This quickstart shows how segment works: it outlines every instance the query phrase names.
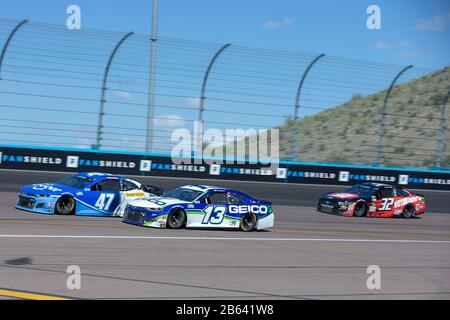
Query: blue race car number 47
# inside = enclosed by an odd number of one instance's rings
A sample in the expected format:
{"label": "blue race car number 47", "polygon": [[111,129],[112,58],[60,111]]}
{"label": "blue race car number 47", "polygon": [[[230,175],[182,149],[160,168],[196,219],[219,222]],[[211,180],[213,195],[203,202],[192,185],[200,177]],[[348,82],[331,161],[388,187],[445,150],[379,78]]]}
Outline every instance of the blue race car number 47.
{"label": "blue race car number 47", "polygon": [[209,224],[207,223],[216,224],[220,224],[223,222],[227,208],[224,206],[208,206],[203,210],[205,213],[204,217],[202,221],[202,224]]}
{"label": "blue race car number 47", "polygon": [[99,210],[103,210],[107,211],[109,208],[113,200],[115,195],[113,194],[101,194],[95,204],[95,208],[96,206]]}

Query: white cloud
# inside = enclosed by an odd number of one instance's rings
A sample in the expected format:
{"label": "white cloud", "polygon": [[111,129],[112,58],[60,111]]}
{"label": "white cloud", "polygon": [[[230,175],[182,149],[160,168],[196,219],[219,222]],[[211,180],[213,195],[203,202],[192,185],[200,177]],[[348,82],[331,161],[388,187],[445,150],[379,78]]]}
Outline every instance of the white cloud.
{"label": "white cloud", "polygon": [[282,20],[278,21],[269,20],[264,23],[264,27],[268,29],[273,29],[277,28],[286,27],[293,25],[295,21],[295,19],[291,17],[287,17]]}
{"label": "white cloud", "polygon": [[199,107],[200,103],[200,98],[196,97],[187,97],[185,98],[184,99],[184,103],[187,105],[185,106],[194,107]]}
{"label": "white cloud", "polygon": [[130,92],[124,91],[123,91],[120,90],[115,92],[116,96],[117,96],[123,99],[128,100],[133,100],[133,96]]}
{"label": "white cloud", "polygon": [[374,46],[373,44],[373,48],[378,49],[385,49],[393,47],[391,45],[387,43],[382,41],[378,41]]}
{"label": "white cloud", "polygon": [[428,20],[422,19],[417,21],[416,24],[416,29],[422,31],[445,31],[447,25],[450,21],[450,13],[445,16],[435,16]]}
{"label": "white cloud", "polygon": [[185,120],[180,116],[176,114],[169,114],[167,115],[161,115],[154,118],[154,124],[155,126],[168,127],[181,127],[185,124]]}

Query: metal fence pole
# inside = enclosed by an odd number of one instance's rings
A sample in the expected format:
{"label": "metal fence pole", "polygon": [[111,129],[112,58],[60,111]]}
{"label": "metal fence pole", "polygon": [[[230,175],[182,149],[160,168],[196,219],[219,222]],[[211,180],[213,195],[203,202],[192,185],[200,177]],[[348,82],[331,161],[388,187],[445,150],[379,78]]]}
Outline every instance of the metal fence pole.
{"label": "metal fence pole", "polygon": [[383,152],[385,133],[385,124],[387,107],[387,103],[390,96],[390,94],[396,82],[402,74],[408,70],[409,69],[413,67],[413,65],[409,65],[401,70],[395,77],[391,83],[385,96],[382,112],[382,116],[380,124],[379,135],[379,141],[377,145],[376,154],[376,159],[374,165],[376,166],[380,165],[383,161]]}
{"label": "metal fence pole", "polygon": [[204,76],[202,84],[200,102],[199,109],[198,120],[201,124],[203,121],[204,101],[206,98],[205,93],[207,81],[212,67],[219,56],[223,51],[231,45],[230,43],[227,43],[218,50],[210,61]]}
{"label": "metal fence pole", "polygon": [[124,41],[133,34],[133,32],[129,32],[121,38],[114,48],[109,58],[105,69],[103,78],[101,96],[100,101],[100,105],[98,122],[97,131],[96,144],[91,146],[92,149],[101,149],[101,143],[103,131],[103,123],[104,109],[105,97],[107,86],[106,86],[110,68],[113,60],[117,51]]}
{"label": "metal fence pole", "polygon": [[149,82],[148,86],[147,109],[147,114],[146,137],[146,152],[151,152],[153,148],[153,131],[154,105],[155,83],[156,66],[157,42],[157,29],[158,7],[158,0],[153,0],[152,10],[152,14],[151,41],[149,69]]}
{"label": "metal fence pole", "polygon": [[326,55],[324,54],[320,54],[312,60],[304,72],[299,84],[296,95],[294,114],[294,122],[293,129],[291,132],[291,160],[295,160],[297,155],[298,147],[298,140],[297,142],[298,134],[298,116],[300,105],[300,97],[302,88],[306,77],[315,63],[320,59]]}
{"label": "metal fence pole", "polygon": [[[214,54],[214,55],[210,61],[204,76],[201,89],[201,93],[199,106],[198,123],[197,125],[201,128],[203,124],[204,101],[206,98],[205,94],[206,86],[210,72],[215,62],[222,52],[232,44],[228,43],[224,45]],[[197,130],[193,130],[198,132],[195,138],[196,140],[196,148],[201,148],[202,144],[201,134],[201,130]]]}
{"label": "metal fence pole", "polygon": [[443,153],[445,145],[445,131],[447,126],[446,121],[446,114],[447,106],[450,94],[450,89],[449,89],[441,109],[440,121],[439,138],[438,146],[437,150],[436,159],[436,168],[441,168],[442,158]]}
{"label": "metal fence pole", "polygon": [[1,76],[1,72],[4,58],[9,45],[11,40],[19,29],[26,23],[29,21],[27,20],[26,19],[21,21],[16,25],[7,38],[7,39],[2,49],[2,51],[0,57],[0,80],[2,79]]}

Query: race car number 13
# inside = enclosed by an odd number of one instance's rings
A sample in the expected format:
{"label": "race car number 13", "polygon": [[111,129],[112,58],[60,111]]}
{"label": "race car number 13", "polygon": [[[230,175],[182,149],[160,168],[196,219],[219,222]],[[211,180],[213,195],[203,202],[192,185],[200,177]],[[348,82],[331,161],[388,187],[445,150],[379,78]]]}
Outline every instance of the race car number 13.
{"label": "race car number 13", "polygon": [[226,211],[226,207],[224,206],[208,206],[208,207],[204,209],[205,215],[202,221],[202,224],[209,224],[207,223],[215,224],[219,224],[223,222]]}

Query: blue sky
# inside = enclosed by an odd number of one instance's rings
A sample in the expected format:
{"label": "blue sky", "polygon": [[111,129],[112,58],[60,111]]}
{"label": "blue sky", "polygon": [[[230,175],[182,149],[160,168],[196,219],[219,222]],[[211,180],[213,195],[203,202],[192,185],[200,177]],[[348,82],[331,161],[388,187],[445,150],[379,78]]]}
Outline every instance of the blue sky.
{"label": "blue sky", "polygon": [[[450,40],[450,1],[442,0],[342,0],[338,1],[326,0],[305,1],[283,0],[239,0],[216,1],[206,0],[159,0],[159,35],[216,42],[226,42],[264,48],[312,52],[323,52],[334,55],[379,61],[388,63],[403,64],[405,60],[415,65],[433,68],[438,68],[449,64]],[[96,0],[52,0],[2,0],[0,4],[0,16],[10,18],[27,18],[47,23],[64,24],[67,16],[65,10],[69,4],[78,4],[82,10],[82,27],[122,31],[129,30],[141,33],[149,33],[151,14],[151,0],[114,1]],[[371,4],[380,5],[383,25],[381,30],[367,30],[366,25],[366,8]]]}

